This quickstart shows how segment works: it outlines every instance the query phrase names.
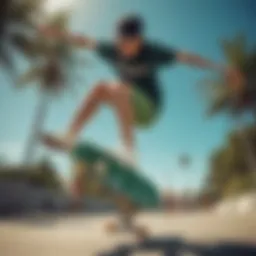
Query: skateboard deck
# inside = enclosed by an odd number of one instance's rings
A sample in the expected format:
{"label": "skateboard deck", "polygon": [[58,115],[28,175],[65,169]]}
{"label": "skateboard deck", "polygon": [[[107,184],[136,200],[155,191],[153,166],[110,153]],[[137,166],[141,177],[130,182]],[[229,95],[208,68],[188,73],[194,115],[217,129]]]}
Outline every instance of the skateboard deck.
{"label": "skateboard deck", "polygon": [[85,142],[87,143],[81,143],[74,147],[72,151],[72,157],[75,161],[77,163],[83,164],[88,167],[89,172],[93,172],[97,175],[100,180],[100,183],[111,191],[116,194],[121,195],[131,202],[134,206],[141,208],[151,208],[159,206],[159,197],[158,192],[156,188],[152,182],[142,176],[142,174],[133,167],[119,159],[105,149],[98,146],[92,143]]}

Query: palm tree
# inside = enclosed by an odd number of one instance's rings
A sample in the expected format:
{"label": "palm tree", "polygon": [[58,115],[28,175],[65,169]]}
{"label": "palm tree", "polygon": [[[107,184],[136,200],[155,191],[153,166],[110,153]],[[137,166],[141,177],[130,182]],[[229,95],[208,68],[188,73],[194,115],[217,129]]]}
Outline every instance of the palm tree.
{"label": "palm tree", "polygon": [[251,170],[256,170],[256,166],[255,153],[252,149],[250,143],[245,134],[241,117],[243,113],[250,112],[256,115],[256,49],[250,50],[247,44],[245,36],[240,35],[231,40],[223,42],[222,46],[224,54],[228,63],[240,70],[244,77],[244,84],[240,86],[237,90],[233,90],[227,82],[227,80],[223,77],[218,77],[214,79],[207,80],[203,82],[204,86],[204,93],[208,102],[208,115],[212,116],[216,114],[225,112],[237,122],[237,129],[243,142],[243,144],[246,150],[246,156]]}
{"label": "palm tree", "polygon": [[[19,85],[22,85],[35,82],[39,85],[39,98],[38,105],[35,111],[35,117],[31,132],[25,153],[25,163],[27,164],[31,162],[35,153],[35,148],[42,131],[44,122],[47,112],[47,108],[49,100],[50,94],[63,90],[70,80],[71,76],[75,74],[74,69],[77,66],[76,59],[72,51],[72,46],[66,43],[64,39],[49,39],[42,35],[38,34],[34,39],[30,41],[25,54],[33,60],[33,67],[20,77],[19,81]],[[55,15],[48,22],[47,26],[53,27],[61,31],[67,30],[68,20],[68,14],[63,12]]]}
{"label": "palm tree", "polygon": [[13,51],[10,51],[11,49],[15,49],[25,53],[28,49],[29,45],[29,39],[28,35],[29,31],[35,27],[35,19],[40,16],[42,0],[1,0],[0,15],[0,61],[6,69],[11,76],[16,75],[15,68],[13,61]]}
{"label": "palm tree", "polygon": [[[221,147],[215,150],[210,160],[209,171],[205,185],[204,190],[211,194],[215,194],[215,196],[221,197],[244,192],[253,189],[255,186],[255,181],[253,178],[255,173],[251,171],[251,166],[249,166],[247,160],[244,156],[244,152],[240,149],[243,148],[243,139],[242,141],[240,135],[235,132],[231,132]],[[255,127],[250,127],[245,130],[247,137],[251,143],[251,147],[256,148],[256,131]]]}
{"label": "palm tree", "polygon": [[231,87],[227,84],[227,80],[223,77],[217,77],[216,79],[212,79],[203,81],[204,88],[206,88],[204,92],[205,92],[209,103],[208,112],[209,116],[216,114],[220,112],[225,112],[234,115],[248,111],[256,111],[256,49],[250,51],[244,36],[238,36],[232,40],[228,41],[224,41],[222,45],[223,51],[227,61],[230,65],[239,69],[245,78],[245,84],[241,86],[240,90],[234,92]]}

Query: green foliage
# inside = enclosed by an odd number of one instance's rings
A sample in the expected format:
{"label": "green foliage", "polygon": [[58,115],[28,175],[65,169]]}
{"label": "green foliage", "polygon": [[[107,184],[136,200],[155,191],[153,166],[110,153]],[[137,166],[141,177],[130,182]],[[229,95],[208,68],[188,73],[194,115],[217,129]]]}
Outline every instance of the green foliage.
{"label": "green foliage", "polygon": [[[210,171],[206,183],[205,190],[212,192],[209,194],[214,194],[220,197],[224,197],[239,194],[247,191],[255,187],[255,175],[256,169],[251,169],[252,167],[248,165],[247,156],[247,151],[244,149],[245,145],[241,139],[241,135],[236,132],[232,132],[223,146],[214,152],[210,161]],[[251,143],[252,147],[251,148],[253,154],[256,158],[256,128],[250,127],[245,130],[244,133],[245,135]]]}
{"label": "green foliage", "polygon": [[[42,86],[49,91],[54,92],[74,84],[76,81],[77,69],[82,66],[74,52],[74,47],[65,40],[65,38],[49,38],[38,32],[35,37],[30,37],[29,39],[25,38],[25,35],[20,35],[16,36],[16,40],[17,46],[20,46],[20,51],[32,62],[32,67],[19,78],[18,85],[23,85],[35,82]],[[69,15],[65,12],[59,12],[47,20],[46,27],[50,27],[55,29],[61,33],[63,33],[68,29]]]}
{"label": "green foliage", "polygon": [[[38,17],[41,8],[42,0],[1,0],[0,17],[0,63],[1,61],[8,72],[13,76],[16,73],[15,66],[13,63],[12,52],[10,52],[10,48],[15,48],[22,51],[27,51],[29,39],[26,35],[26,32],[35,27],[35,17]],[[17,37],[22,38],[22,44],[17,44]]]}
{"label": "green foliage", "polygon": [[[69,12],[60,12],[43,19],[43,5],[44,0],[2,0],[0,11],[0,62],[3,63],[11,78],[16,78],[18,74],[14,59],[14,53],[17,51],[22,54],[31,62],[32,69],[41,70],[37,73],[37,82],[47,88],[52,90],[59,89],[61,86],[68,85],[71,79],[72,79],[74,85],[75,72],[74,71],[78,63],[76,56],[74,56],[72,46],[68,44],[64,39],[49,39],[38,32],[37,27],[39,23],[44,22],[44,26],[54,27],[58,30],[63,32],[68,29],[69,17]],[[28,79],[29,75],[25,73],[26,79],[20,79],[33,83],[36,79],[34,75],[31,80]],[[27,73],[31,73],[30,69]]]}
{"label": "green foliage", "polygon": [[34,186],[42,187],[47,188],[54,190],[62,190],[62,185],[60,181],[60,179],[56,171],[50,162],[46,160],[42,161],[38,164],[32,167],[25,166],[9,167],[7,165],[3,166],[0,166],[0,180],[13,181],[22,181],[30,184]]}
{"label": "green foliage", "polygon": [[236,93],[231,89],[230,85],[227,84],[225,77],[217,77],[206,80],[201,83],[202,86],[199,88],[203,91],[203,95],[207,102],[208,107],[207,114],[210,116],[223,112],[232,115],[236,115],[244,111],[255,111],[256,99],[256,51],[249,49],[245,36],[239,35],[232,40],[223,41],[222,46],[223,52],[229,65],[237,67],[245,77],[245,84],[243,85],[243,89]]}
{"label": "green foliage", "polygon": [[[207,198],[219,198],[239,194],[249,190],[255,188],[255,180],[256,166],[253,166],[250,157],[256,157],[256,128],[252,127],[248,127],[242,131],[231,132],[223,146],[214,152],[210,160],[210,170],[203,193]],[[216,114],[224,113],[233,117],[248,111],[255,112],[256,100],[256,51],[250,50],[244,36],[239,35],[232,40],[227,40],[223,42],[222,47],[226,60],[229,65],[237,67],[245,77],[245,83],[242,90],[234,92],[226,81],[225,77],[217,77],[213,79],[209,79],[203,82],[203,95],[206,100],[208,107],[207,113],[210,117]]]}
{"label": "green foliage", "polygon": [[244,64],[247,60],[247,53],[248,55],[247,48],[247,41],[244,35],[238,35],[232,40],[224,40],[222,43],[222,45],[223,51],[228,63],[231,65],[239,67],[243,67]]}

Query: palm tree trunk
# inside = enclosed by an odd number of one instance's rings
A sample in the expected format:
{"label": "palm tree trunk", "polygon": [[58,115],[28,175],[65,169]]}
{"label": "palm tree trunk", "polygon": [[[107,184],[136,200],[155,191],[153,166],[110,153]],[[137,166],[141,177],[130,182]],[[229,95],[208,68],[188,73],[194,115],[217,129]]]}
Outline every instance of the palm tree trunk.
{"label": "palm tree trunk", "polygon": [[48,91],[42,86],[41,85],[39,95],[39,99],[36,107],[34,120],[32,124],[32,129],[30,134],[28,140],[25,151],[24,159],[24,163],[27,165],[32,163],[34,160],[35,155],[39,140],[42,133],[43,125],[46,117],[48,102]]}

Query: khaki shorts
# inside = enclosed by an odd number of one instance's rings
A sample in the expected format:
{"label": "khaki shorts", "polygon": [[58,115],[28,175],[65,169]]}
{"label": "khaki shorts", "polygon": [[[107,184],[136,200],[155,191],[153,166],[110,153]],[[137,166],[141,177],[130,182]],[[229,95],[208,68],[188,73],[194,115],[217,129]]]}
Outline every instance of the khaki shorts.
{"label": "khaki shorts", "polygon": [[153,101],[147,95],[137,88],[136,87],[132,87],[132,102],[134,110],[135,121],[135,125],[142,128],[146,128],[152,125],[156,119],[158,113],[157,108]]}

